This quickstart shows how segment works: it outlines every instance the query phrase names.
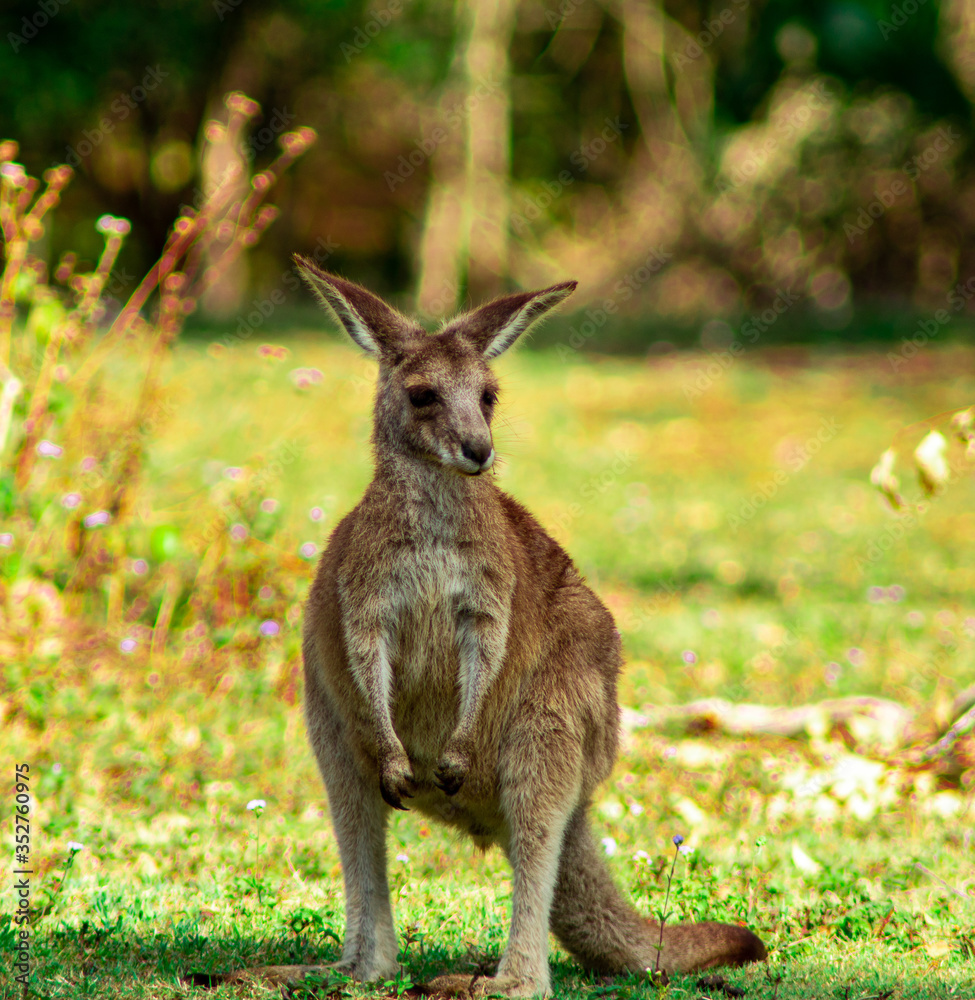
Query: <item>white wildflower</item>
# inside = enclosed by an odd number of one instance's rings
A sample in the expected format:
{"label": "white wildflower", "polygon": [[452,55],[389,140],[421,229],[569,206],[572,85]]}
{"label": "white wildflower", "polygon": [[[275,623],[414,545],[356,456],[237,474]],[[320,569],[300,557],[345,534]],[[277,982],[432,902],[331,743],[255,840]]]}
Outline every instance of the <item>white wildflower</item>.
{"label": "white wildflower", "polygon": [[893,470],[896,460],[896,451],[892,448],[888,448],[881,456],[877,464],[870,473],[870,481],[887,499],[893,508],[900,509],[903,505],[903,501],[898,493],[899,481]]}
{"label": "white wildflower", "polygon": [[956,435],[962,443],[966,445],[966,457],[970,460],[975,460],[975,407],[970,407],[956,413],[952,418],[951,423]]}
{"label": "white wildflower", "polygon": [[925,493],[930,496],[935,494],[948,482],[950,471],[945,455],[947,448],[947,441],[939,431],[930,431],[918,446],[914,453],[914,457],[918,468],[920,481]]}
{"label": "white wildflower", "polygon": [[812,875],[818,873],[821,869],[821,865],[803,850],[797,843],[793,843],[791,849],[791,855],[793,862],[799,870],[806,874]]}

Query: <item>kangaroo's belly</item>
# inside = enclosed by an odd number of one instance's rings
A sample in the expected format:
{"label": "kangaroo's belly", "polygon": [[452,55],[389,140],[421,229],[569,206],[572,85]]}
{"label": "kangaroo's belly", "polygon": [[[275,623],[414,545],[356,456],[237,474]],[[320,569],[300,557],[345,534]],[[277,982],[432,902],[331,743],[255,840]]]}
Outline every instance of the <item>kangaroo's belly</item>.
{"label": "kangaroo's belly", "polygon": [[493,844],[506,843],[508,835],[508,825],[496,796],[490,796],[473,798],[462,791],[450,798],[436,788],[422,786],[409,804],[409,808],[415,810],[431,819],[445,824],[473,838],[476,845],[485,848]]}

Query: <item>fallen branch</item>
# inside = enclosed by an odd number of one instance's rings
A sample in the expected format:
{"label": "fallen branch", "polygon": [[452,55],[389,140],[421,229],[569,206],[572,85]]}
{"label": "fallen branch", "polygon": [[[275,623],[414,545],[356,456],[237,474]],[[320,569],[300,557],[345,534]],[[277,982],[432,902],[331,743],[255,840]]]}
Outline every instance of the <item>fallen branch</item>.
{"label": "fallen branch", "polygon": [[957,719],[941,738],[922,752],[917,763],[928,763],[933,760],[943,758],[949,755],[952,751],[956,742],[963,736],[975,729],[975,704]]}
{"label": "fallen branch", "polygon": [[738,704],[717,698],[701,700],[678,706],[655,706],[643,712],[624,711],[622,722],[625,729],[660,728],[676,720],[683,721],[689,731],[719,731],[734,735],[762,734],[784,736],[823,736],[841,726],[845,727],[856,742],[878,743],[891,749],[904,743],[914,719],[913,711],[893,701],[867,696],[852,696],[797,706],[767,706],[752,704]]}
{"label": "fallen branch", "polygon": [[[798,706],[769,706],[733,703],[719,698],[703,699],[683,705],[650,707],[641,712],[627,708],[622,709],[621,724],[625,732],[648,728],[661,729],[677,721],[690,733],[720,732],[736,736],[759,735],[824,737],[839,730],[849,747],[873,746],[890,753],[918,740],[914,712],[897,702],[868,696],[851,696]],[[971,703],[975,689],[968,689],[955,698],[955,710],[965,710],[939,739],[921,750],[916,745],[904,753],[903,763],[917,768],[953,757],[959,740],[975,731],[975,704]],[[959,758],[964,770],[966,758],[963,754]]]}
{"label": "fallen branch", "polygon": [[902,731],[913,718],[914,713],[896,702],[867,696],[853,696],[792,707],[734,703],[718,698],[704,699],[678,706],[654,706],[641,713],[630,710],[624,714],[624,727],[633,729],[649,727],[658,728],[674,720],[684,720],[689,729],[701,730],[714,729],[737,735],[756,733],[790,736],[808,732],[817,733],[823,729],[823,724],[846,722],[855,716],[863,716],[889,724]]}
{"label": "fallen branch", "polygon": [[975,705],[975,684],[959,692],[953,700],[952,708],[955,715],[960,715]]}

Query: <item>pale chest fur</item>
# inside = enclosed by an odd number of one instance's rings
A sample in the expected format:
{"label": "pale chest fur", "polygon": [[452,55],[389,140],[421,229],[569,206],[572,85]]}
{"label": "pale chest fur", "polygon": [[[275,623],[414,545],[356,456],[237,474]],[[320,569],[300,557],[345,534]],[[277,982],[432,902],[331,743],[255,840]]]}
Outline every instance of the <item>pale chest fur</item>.
{"label": "pale chest fur", "polygon": [[493,487],[442,474],[426,476],[376,477],[356,512],[364,516],[349,551],[356,553],[339,571],[337,582],[350,671],[365,699],[385,713],[385,735],[378,733],[377,740],[399,740],[420,772],[433,767],[464,717],[471,721],[473,710],[499,670],[505,656],[514,578],[504,559],[497,560],[497,499]]}
{"label": "pale chest fur", "polygon": [[377,597],[388,640],[390,710],[395,730],[411,757],[422,770],[424,764],[433,765],[457,722],[461,693],[461,618],[465,608],[478,602],[478,574],[472,552],[439,540],[418,544],[393,546],[387,550],[382,582]]}
{"label": "pale chest fur", "polygon": [[405,694],[432,684],[439,687],[457,681],[457,615],[476,587],[476,577],[469,558],[465,558],[455,546],[433,543],[417,548],[403,548],[391,562],[388,588],[390,619],[392,629],[390,654],[394,678],[394,693]]}

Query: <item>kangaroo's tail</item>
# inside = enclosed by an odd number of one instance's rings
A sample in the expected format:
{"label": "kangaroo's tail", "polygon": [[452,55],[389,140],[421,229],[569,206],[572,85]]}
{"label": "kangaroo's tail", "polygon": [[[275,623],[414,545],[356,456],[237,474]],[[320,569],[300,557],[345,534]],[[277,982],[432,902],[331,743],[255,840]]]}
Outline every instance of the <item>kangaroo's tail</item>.
{"label": "kangaroo's tail", "polygon": [[563,946],[586,968],[602,974],[640,972],[657,967],[667,973],[690,972],[724,965],[737,966],[767,958],[766,948],[758,937],[744,927],[711,922],[682,925],[665,925],[658,967],[657,957],[660,934],[659,924],[643,917],[627,903],[615,885],[592,836],[585,807],[580,807],[572,817],[566,831],[551,917],[551,929]]}

